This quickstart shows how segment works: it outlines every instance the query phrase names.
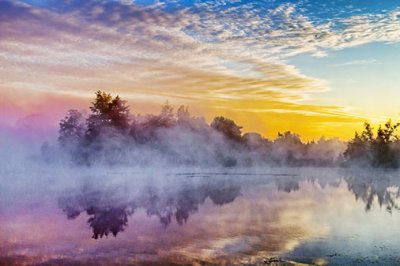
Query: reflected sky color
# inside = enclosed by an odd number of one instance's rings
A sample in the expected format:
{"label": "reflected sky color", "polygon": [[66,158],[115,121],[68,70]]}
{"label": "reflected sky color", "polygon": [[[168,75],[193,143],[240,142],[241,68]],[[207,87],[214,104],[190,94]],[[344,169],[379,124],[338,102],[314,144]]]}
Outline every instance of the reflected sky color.
{"label": "reflected sky color", "polygon": [[38,114],[55,126],[68,108],[85,108],[94,91],[101,89],[120,94],[130,102],[133,113],[158,112],[159,105],[168,101],[174,105],[187,104],[195,115],[203,115],[209,120],[217,114],[230,116],[248,131],[258,131],[272,138],[279,131],[289,130],[298,132],[306,139],[313,139],[322,135],[349,138],[365,119],[380,123],[390,117],[397,120],[399,91],[397,86],[399,79],[397,75],[400,33],[399,8],[397,1],[279,1],[275,0],[255,1],[121,1],[2,1],[0,3],[0,97],[1,124],[9,126],[27,115]]}
{"label": "reflected sky color", "polygon": [[[40,195],[27,196],[18,195],[17,191],[9,192],[14,197],[7,197],[1,206],[0,225],[0,260],[22,262],[61,262],[70,263],[79,261],[95,265],[99,261],[111,263],[178,263],[228,264],[261,263],[270,257],[278,257],[283,260],[305,263],[329,262],[338,264],[359,263],[369,264],[373,263],[392,264],[398,261],[398,252],[400,231],[398,227],[400,216],[397,207],[399,189],[396,174],[358,173],[333,169],[325,171],[324,176],[314,174],[313,170],[299,169],[284,170],[277,168],[263,173],[241,174],[225,174],[215,173],[164,175],[165,182],[154,182],[157,178],[143,184],[147,177],[136,174],[106,182],[104,177],[89,177],[93,180],[85,185],[77,184],[61,191],[51,185]],[[110,235],[94,239],[89,217],[84,211],[71,219],[66,219],[65,204],[60,204],[60,199],[69,199],[63,203],[73,205],[83,197],[89,199],[94,195],[87,191],[91,186],[94,191],[100,191],[99,196],[92,204],[101,209],[103,196],[107,206],[102,209],[103,214],[128,202],[134,202],[126,227],[115,236]],[[188,204],[196,207],[182,224],[173,219],[167,226],[153,210],[158,209],[164,212]],[[127,184],[124,189],[115,190],[121,182]],[[103,223],[113,223],[111,219],[103,217]],[[101,190],[95,190],[99,181],[103,184]],[[135,184],[129,181],[134,176]],[[35,181],[38,186],[43,181]]]}

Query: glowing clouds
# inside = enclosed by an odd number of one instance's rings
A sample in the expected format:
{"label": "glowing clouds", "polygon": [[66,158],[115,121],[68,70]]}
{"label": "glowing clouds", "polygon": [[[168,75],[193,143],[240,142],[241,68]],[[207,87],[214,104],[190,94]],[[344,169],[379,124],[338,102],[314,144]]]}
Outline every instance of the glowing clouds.
{"label": "glowing clouds", "polygon": [[[87,97],[100,88],[128,97],[132,106],[151,106],[168,100],[174,104],[188,104],[207,116],[217,115],[216,109],[229,114],[234,118],[242,117],[242,113],[258,113],[264,121],[278,122],[273,114],[280,113],[281,119],[291,120],[294,114],[310,128],[309,132],[304,128],[297,128],[309,138],[317,136],[311,130],[318,128],[317,117],[323,117],[326,123],[332,122],[345,124],[357,122],[363,119],[352,117],[342,106],[328,106],[318,103],[314,96],[330,89],[325,82],[302,74],[298,69],[286,63],[285,59],[300,53],[308,53],[318,56],[325,55],[328,50],[345,48],[373,41],[397,41],[399,29],[396,12],[371,16],[353,16],[334,20],[314,21],[296,4],[279,5],[275,3],[260,5],[255,2],[241,3],[227,2],[227,6],[216,3],[199,3],[188,6],[181,6],[167,1],[152,5],[139,5],[120,1],[99,3],[92,1],[81,3],[75,1],[67,3],[54,3],[41,7],[19,3],[3,2],[0,14],[0,65],[5,67],[0,67],[0,89],[4,101],[12,101],[18,110],[25,106],[10,96],[17,92],[30,96],[38,93],[46,96],[34,99],[25,113],[36,113],[34,105],[43,105],[47,96],[60,97],[64,96]],[[250,115],[238,122],[246,124],[246,130],[263,130]],[[55,107],[57,113],[65,112],[66,107]],[[340,22],[345,26],[339,30],[335,26]],[[370,33],[375,37],[367,38],[364,33]],[[350,136],[347,132],[340,136]]]}

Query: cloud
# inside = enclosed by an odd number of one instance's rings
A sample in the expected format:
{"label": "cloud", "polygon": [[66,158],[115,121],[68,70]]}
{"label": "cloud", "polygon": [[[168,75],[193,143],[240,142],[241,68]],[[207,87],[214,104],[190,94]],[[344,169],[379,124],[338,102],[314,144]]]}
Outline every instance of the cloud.
{"label": "cloud", "polygon": [[330,50],[342,49],[374,41],[398,42],[400,29],[396,10],[384,13],[355,15],[347,17],[318,20],[309,17],[302,2],[295,4],[282,4],[273,1],[259,2],[224,1],[210,2],[200,2],[188,6],[178,5],[172,1],[157,2],[150,5],[140,5],[133,2],[105,1],[69,1],[51,2],[45,7],[5,1],[0,3],[0,65],[5,66],[0,70],[2,92],[20,91],[27,94],[39,92],[46,94],[71,95],[89,97],[96,89],[110,89],[132,99],[149,102],[162,102],[168,99],[173,102],[195,104],[207,112],[212,104],[229,111],[240,110],[291,113],[294,105],[298,114],[346,117],[345,107],[304,103],[312,101],[316,94],[329,90],[328,86],[324,81],[306,76],[293,66],[287,64],[285,59],[300,53],[309,53],[315,56],[326,56]]}
{"label": "cloud", "polygon": [[362,66],[374,64],[379,63],[376,59],[363,59],[361,60],[356,60],[345,62],[340,64],[336,64],[333,66],[339,66],[337,67],[346,66]]}

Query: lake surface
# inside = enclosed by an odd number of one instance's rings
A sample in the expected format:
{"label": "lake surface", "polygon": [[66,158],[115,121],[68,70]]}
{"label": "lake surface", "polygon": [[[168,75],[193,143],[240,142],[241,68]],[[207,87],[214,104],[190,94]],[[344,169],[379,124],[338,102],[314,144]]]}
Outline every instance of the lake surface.
{"label": "lake surface", "polygon": [[10,172],[2,176],[0,212],[0,264],[87,265],[222,265],[290,265],[294,264],[341,265],[400,265],[400,227],[399,198],[400,173],[391,171],[369,171],[320,168],[260,169],[199,170],[193,171],[181,170],[158,173],[162,171],[136,171],[124,169],[96,171],[72,169],[61,172],[50,169],[26,173]]}

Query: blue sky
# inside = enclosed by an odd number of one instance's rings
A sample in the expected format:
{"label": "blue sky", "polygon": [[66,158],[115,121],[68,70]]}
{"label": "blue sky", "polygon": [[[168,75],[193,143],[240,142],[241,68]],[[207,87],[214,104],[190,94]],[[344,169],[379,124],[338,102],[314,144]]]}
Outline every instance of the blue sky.
{"label": "blue sky", "polygon": [[321,58],[312,57],[306,54],[298,55],[288,61],[300,68],[304,74],[320,78],[329,82],[331,90],[320,96],[322,100],[331,103],[336,103],[340,102],[345,105],[352,106],[360,113],[361,109],[363,113],[368,114],[369,120],[374,121],[378,121],[389,116],[398,119],[400,112],[400,103],[398,100],[400,97],[400,77],[398,70],[400,59],[400,44],[396,43],[385,43],[377,42],[337,51],[331,51],[328,56]]}

